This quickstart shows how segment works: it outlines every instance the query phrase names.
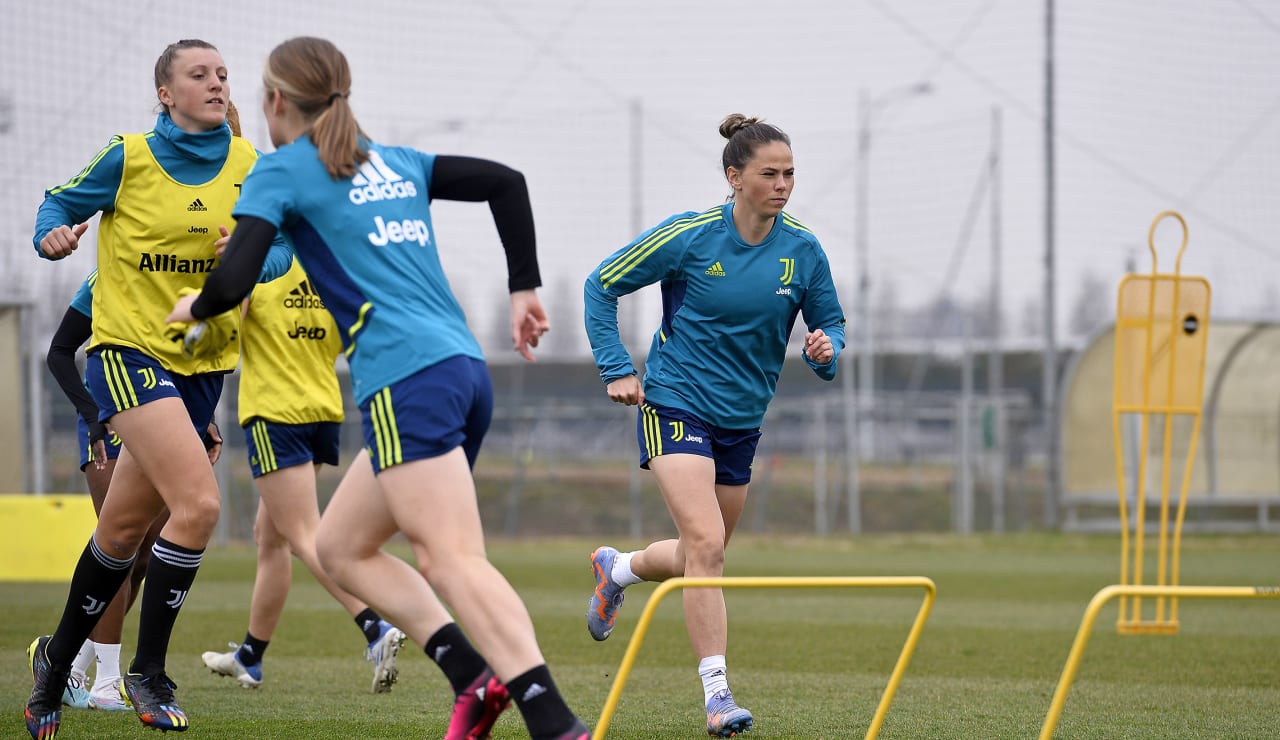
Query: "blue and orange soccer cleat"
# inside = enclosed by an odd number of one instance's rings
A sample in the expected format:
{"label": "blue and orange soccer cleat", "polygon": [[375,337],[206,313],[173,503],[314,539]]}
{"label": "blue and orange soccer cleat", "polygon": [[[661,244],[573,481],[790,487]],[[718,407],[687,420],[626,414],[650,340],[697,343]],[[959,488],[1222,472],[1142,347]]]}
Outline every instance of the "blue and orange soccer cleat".
{"label": "blue and orange soccer cleat", "polygon": [[616,549],[602,545],[591,554],[591,567],[596,582],[595,589],[590,599],[587,615],[587,624],[589,632],[595,640],[602,641],[608,638],[613,629],[617,612],[623,603],[625,594],[622,587],[612,579],[612,569],[619,553]]}
{"label": "blue and orange soccer cleat", "polygon": [[491,669],[486,668],[466,689],[457,695],[452,712],[448,729],[443,740],[485,740],[489,738],[491,729],[500,715],[509,705],[511,698],[505,686],[493,673]]}
{"label": "blue and orange soccer cleat", "polygon": [[724,689],[713,695],[707,704],[707,734],[713,737],[732,737],[750,730],[753,722],[753,717],[749,711],[740,707],[735,703],[731,691]]}
{"label": "blue and orange soccer cleat", "polygon": [[69,668],[55,668],[47,658],[46,648],[51,636],[42,636],[33,641],[28,648],[27,653],[34,682],[34,686],[24,710],[24,715],[29,735],[35,740],[53,740],[56,736],[60,725],[61,715],[62,697],[70,672]]}
{"label": "blue and orange soccer cleat", "polygon": [[126,673],[123,677],[123,684],[128,698],[132,703],[135,711],[143,724],[154,729],[183,732],[189,728],[189,721],[182,709],[177,705],[174,693],[177,685],[162,671],[157,673],[147,674]]}

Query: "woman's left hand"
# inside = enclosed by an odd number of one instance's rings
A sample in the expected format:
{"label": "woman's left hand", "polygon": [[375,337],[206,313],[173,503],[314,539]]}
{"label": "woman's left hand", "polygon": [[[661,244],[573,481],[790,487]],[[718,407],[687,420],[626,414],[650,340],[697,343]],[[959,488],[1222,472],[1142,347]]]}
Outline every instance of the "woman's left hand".
{"label": "woman's left hand", "polygon": [[537,361],[531,350],[538,346],[540,339],[550,328],[546,314],[536,293],[533,289],[515,291],[511,293],[511,324],[513,349],[530,362]]}
{"label": "woman's left hand", "polygon": [[819,329],[806,334],[803,352],[806,357],[818,364],[824,365],[830,363],[834,356],[834,350],[830,337]]}
{"label": "woman's left hand", "polygon": [[215,256],[222,257],[230,238],[230,231],[223,225],[219,225],[218,230],[221,237],[214,242],[215,250]]}

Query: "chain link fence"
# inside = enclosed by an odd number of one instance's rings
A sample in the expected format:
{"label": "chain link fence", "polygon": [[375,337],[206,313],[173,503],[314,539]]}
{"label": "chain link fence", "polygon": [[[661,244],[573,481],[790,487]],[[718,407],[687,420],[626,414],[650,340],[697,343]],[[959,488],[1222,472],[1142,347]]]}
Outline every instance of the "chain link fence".
{"label": "chain link fence", "polygon": [[[595,534],[639,538],[675,534],[651,473],[638,468],[635,409],[609,403],[596,384],[572,390],[522,387],[513,390],[508,372],[495,367],[498,400],[494,420],[475,470],[481,512],[488,535],[509,537]],[[1039,436],[1026,399],[1012,394],[1002,400],[1006,445],[994,447],[990,398],[970,398],[971,412],[963,416],[958,394],[935,393],[908,397],[883,396],[874,418],[876,444],[871,459],[857,461],[861,523],[864,532],[951,531],[967,519],[976,530],[1039,527],[1044,492]],[[837,392],[779,397],[769,410],[755,463],[750,497],[739,528],[752,533],[786,535],[849,533],[849,460],[844,433],[844,410]],[[234,417],[239,374],[228,375],[218,419],[225,443],[216,471],[223,497],[223,512],[215,538],[220,542],[251,541],[257,499],[249,469],[244,436]],[[50,491],[86,491],[79,469],[74,412],[61,396],[48,399],[52,411],[48,446]],[[322,507],[363,445],[358,411],[347,396],[346,420],[342,429],[341,468],[324,467],[317,478]],[[961,416],[969,419],[969,434],[958,434]],[[1003,497],[992,474],[1003,469]],[[997,527],[996,506],[1005,514]],[[967,438],[968,453],[959,445]]]}

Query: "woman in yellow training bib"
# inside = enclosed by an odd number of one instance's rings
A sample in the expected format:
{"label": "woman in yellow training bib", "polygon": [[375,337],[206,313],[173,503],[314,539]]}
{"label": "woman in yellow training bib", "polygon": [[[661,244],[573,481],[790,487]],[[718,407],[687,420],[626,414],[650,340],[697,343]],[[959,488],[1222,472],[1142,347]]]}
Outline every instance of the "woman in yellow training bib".
{"label": "woman in yellow training bib", "polygon": [[[93,321],[86,376],[102,422],[109,422],[124,442],[95,530],[75,569],[61,620],[52,636],[38,637],[28,650],[35,685],[23,713],[32,738],[54,738],[61,722],[61,698],[75,655],[128,574],[148,527],[167,506],[171,515],[152,548],[140,604],[138,646],[122,683],[143,724],[162,730],[186,730],[189,720],[174,698],[175,685],[164,670],[173,625],[191,587],[220,510],[219,490],[199,434],[210,424],[225,374],[238,364],[238,344],[232,340],[193,355],[167,330],[165,318],[180,292],[199,287],[219,260],[214,242],[233,222],[231,213],[242,182],[258,156],[253,146],[231,132],[226,119],[230,93],[226,66],[218,50],[206,41],[184,40],[168,46],[155,64],[155,85],[161,109],[153,131],[115,137],[77,176],[48,191],[37,215],[35,242],[39,255],[56,261],[74,252],[94,213],[103,213],[98,231],[98,279],[92,303]],[[281,275],[291,259],[291,251],[281,242],[263,273]],[[211,317],[210,322],[230,323],[234,335],[239,316]]]}
{"label": "woman in yellow training bib", "polygon": [[201,659],[214,673],[234,678],[244,687],[258,687],[263,681],[263,657],[281,617],[291,585],[293,555],[298,557],[322,586],[346,609],[367,641],[366,657],[373,665],[372,691],[378,693],[389,692],[397,677],[396,657],[406,635],[383,619],[365,603],[339,587],[319,565],[315,543],[320,516],[317,499],[317,472],[321,465],[339,464],[339,432],[344,416],[342,396],[333,364],[343,349],[336,324],[296,259],[285,276],[258,285],[244,305],[241,340],[242,359],[238,401],[239,424],[243,427],[250,466],[259,498],[254,530],[257,547],[257,564],[245,638],[229,652],[206,651]]}

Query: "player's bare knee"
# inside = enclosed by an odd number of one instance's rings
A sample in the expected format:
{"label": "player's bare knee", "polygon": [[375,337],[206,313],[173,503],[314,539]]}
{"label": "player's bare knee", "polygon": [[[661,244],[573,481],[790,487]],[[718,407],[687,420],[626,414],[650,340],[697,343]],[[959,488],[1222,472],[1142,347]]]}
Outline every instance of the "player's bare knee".
{"label": "player's bare knee", "polygon": [[221,502],[215,490],[213,495],[193,495],[171,508],[173,512],[170,523],[174,520],[181,522],[183,527],[190,532],[207,536],[213,532],[220,516]]}
{"label": "player's bare knee", "polygon": [[346,549],[346,544],[341,536],[327,528],[322,526],[317,533],[315,541],[315,549],[316,557],[322,569],[332,578],[342,586],[344,579],[343,565],[349,561]]}
{"label": "player's bare knee", "polygon": [[725,554],[723,538],[714,537],[704,537],[706,538],[686,539],[684,543],[685,567],[685,575],[693,575],[720,574],[723,570]]}

